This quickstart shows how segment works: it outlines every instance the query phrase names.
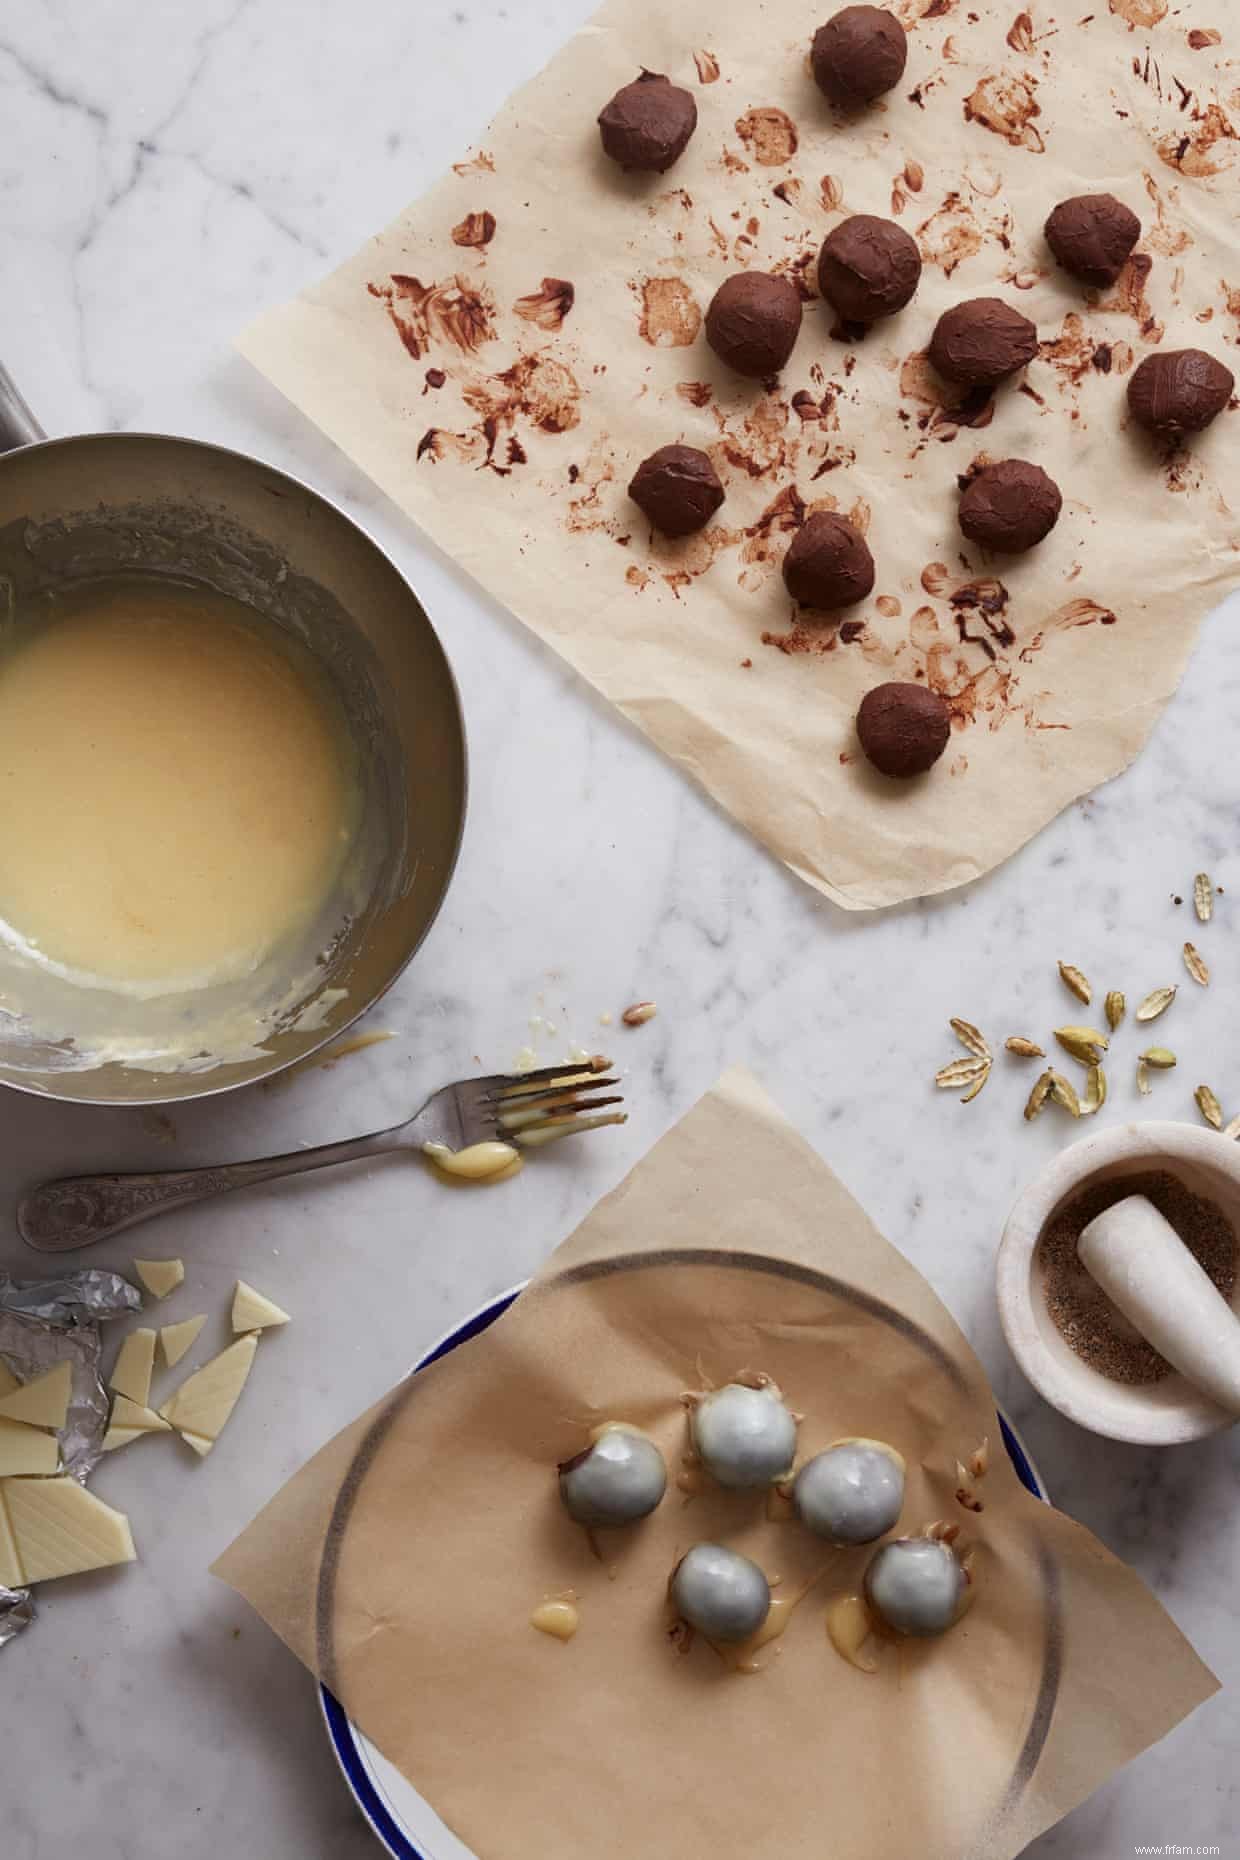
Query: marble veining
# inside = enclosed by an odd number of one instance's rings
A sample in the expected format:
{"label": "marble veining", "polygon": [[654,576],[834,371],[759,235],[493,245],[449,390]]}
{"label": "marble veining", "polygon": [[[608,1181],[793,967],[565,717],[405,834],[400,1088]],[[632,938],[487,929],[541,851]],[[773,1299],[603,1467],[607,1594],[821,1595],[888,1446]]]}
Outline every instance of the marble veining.
{"label": "marble veining", "polygon": [[[629,1125],[547,1153],[501,1190],[451,1193],[400,1157],[251,1191],[143,1229],[136,1251],[185,1256],[188,1281],[158,1312],[165,1322],[205,1308],[220,1342],[233,1279],[244,1275],[292,1312],[295,1323],[267,1341],[232,1431],[201,1465],[169,1438],[140,1444],[100,1468],[93,1488],[131,1513],[142,1567],[47,1587],[37,1628],[0,1654],[1,1773],[5,1860],[206,1860],[220,1851],[270,1860],[366,1860],[377,1851],[333,1768],[304,1672],[205,1567],[277,1485],[460,1315],[530,1271],[729,1062],[747,1062],[946,1301],[974,1342],[1061,1503],[1141,1572],[1225,1683],[1226,1690],[1029,1851],[1052,1860],[1098,1860],[1154,1842],[1226,1846],[1240,1816],[1234,1770],[1240,1654],[1233,1585],[1240,1548],[1240,1455],[1233,1435],[1161,1454],[1103,1444],[1059,1419],[1024,1386],[1007,1358],[993,1307],[991,1260],[1008,1206],[1069,1126],[1020,1120],[1030,1073],[1004,1060],[981,1098],[965,1108],[928,1085],[954,1048],[946,1019],[962,1013],[993,1036],[1046,1033],[1071,1013],[1054,968],[1061,956],[1134,998],[1167,979],[1184,983],[1173,1013],[1179,1071],[1156,1079],[1150,1111],[1192,1118],[1192,1086],[1210,1081],[1229,1114],[1240,1106],[1231,1006],[1240,988],[1237,714],[1240,603],[1210,622],[1182,690],[1133,771],[1072,809],[1007,866],[967,891],[867,920],[843,916],[800,884],[712,808],[560,663],[466,581],[230,351],[239,326],[340,259],[430,181],[588,12],[589,0],[439,0],[308,11],[289,0],[201,0],[191,9],[33,0],[0,23],[2,353],[51,433],[117,427],[178,431],[255,451],[323,488],[376,534],[423,593],[461,681],[474,759],[470,817],[460,869],[441,919],[412,969],[371,1020],[397,1037],[290,1083],[166,1114],[55,1108],[7,1093],[0,1109],[0,1264],[31,1271],[10,1217],[17,1193],[52,1172],[216,1161],[390,1125],[448,1077],[505,1063],[527,1042],[558,1059],[571,1041],[615,1052],[632,1106]],[[1197,934],[1187,895],[1199,867],[1225,885],[1215,922]],[[1208,994],[1184,978],[1178,951],[1192,935],[1215,971]],[[656,999],[660,1016],[636,1031],[599,1022],[639,997]],[[1134,1085],[1117,1073],[1103,1122],[1136,1114]],[[127,1266],[135,1249],[123,1242],[96,1249],[98,1263]]]}

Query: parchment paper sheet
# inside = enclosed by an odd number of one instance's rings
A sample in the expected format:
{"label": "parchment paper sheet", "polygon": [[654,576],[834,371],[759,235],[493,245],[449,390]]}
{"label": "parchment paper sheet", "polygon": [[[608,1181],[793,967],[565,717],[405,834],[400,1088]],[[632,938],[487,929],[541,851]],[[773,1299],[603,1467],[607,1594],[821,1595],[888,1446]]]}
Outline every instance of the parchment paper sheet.
{"label": "parchment paper sheet", "polygon": [[[1236,369],[1240,292],[1235,206],[1240,184],[1240,22],[1202,0],[1103,0],[1071,17],[1041,0],[902,0],[911,43],[906,79],[886,101],[850,120],[832,114],[805,70],[822,0],[612,0],[498,116],[481,148],[333,275],[246,331],[241,349],[445,548],[798,873],[847,908],[871,908],[967,882],[1008,856],[1067,804],[1130,762],[1178,683],[1201,619],[1240,576],[1240,519],[1234,511],[1240,416],[1233,412],[1172,459],[1125,425],[1127,373],[1153,347],[1206,346]],[[859,342],[834,339],[813,271],[821,239],[848,212],[894,215],[919,241],[926,265],[914,303]],[[997,292],[1036,320],[1043,353],[970,427],[953,419],[923,353],[938,314],[956,300]],[[795,355],[771,392],[718,366],[700,333],[701,314],[722,278],[747,265],[787,270],[810,299]],[[1050,540],[1026,558],[986,558],[956,527],[957,479],[980,456],[1033,458],[1062,485],[1066,508]],[[867,527],[879,578],[843,628],[798,625],[777,569],[793,528],[816,507],[839,508]],[[958,733],[932,778],[912,786],[884,782],[859,761],[852,722],[865,689],[891,676],[924,677],[952,700]],[[597,109],[644,64],[694,89],[700,125],[685,155],[665,177],[623,176],[598,150]],[[1102,300],[1054,268],[1040,230],[1059,198],[1113,189],[1144,221],[1137,257]],[[711,529],[679,543],[654,539],[625,489],[640,458],[674,439],[709,449],[728,491]]]}
{"label": "parchment paper sheet", "polygon": [[[483,1860],[726,1860],[791,1860],[829,1852],[840,1860],[1006,1860],[1212,1692],[1213,1679],[1139,1580],[1082,1529],[1025,1493],[998,1442],[993,1401],[974,1355],[940,1302],[746,1074],[734,1072],[696,1106],[560,1248],[531,1288],[489,1332],[401,1386],[300,1471],[214,1567],[340,1696],[350,1714]],[[651,1430],[676,1473],[685,1440],[681,1390],[722,1382],[746,1368],[767,1371],[804,1416],[799,1444],[806,1455],[848,1432],[888,1438],[910,1465],[902,1532],[952,1519],[974,1551],[975,1603],[947,1638],[886,1652],[875,1675],[859,1673],[829,1648],[824,1603],[856,1583],[868,1552],[831,1552],[790,1523],[769,1521],[762,1496],[670,1492],[657,1512],[635,1531],[603,1533],[601,1562],[559,1507],[554,1469],[602,1418],[626,1418]],[[789,1596],[820,1574],[758,1674],[730,1673],[706,1644],[680,1655],[667,1640],[666,1580],[692,1541],[721,1536],[757,1557]],[[527,1617],[543,1597],[569,1586],[580,1594],[581,1630],[567,1646],[533,1631]],[[955,1462],[992,1438],[980,1515],[957,1505]]]}

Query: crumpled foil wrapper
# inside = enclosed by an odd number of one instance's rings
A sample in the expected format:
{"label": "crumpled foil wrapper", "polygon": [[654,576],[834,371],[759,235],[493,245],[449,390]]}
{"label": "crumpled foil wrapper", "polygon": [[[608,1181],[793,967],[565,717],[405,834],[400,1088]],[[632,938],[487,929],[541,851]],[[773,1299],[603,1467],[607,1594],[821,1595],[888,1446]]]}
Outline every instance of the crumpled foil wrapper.
{"label": "crumpled foil wrapper", "polygon": [[[72,1387],[66,1423],[58,1438],[64,1471],[84,1484],[100,1457],[109,1404],[100,1373],[101,1341],[99,1323],[141,1310],[141,1293],[118,1274],[104,1270],[89,1269],[48,1280],[20,1283],[0,1270],[0,1358],[23,1382],[39,1376],[66,1358],[72,1363]],[[34,1606],[28,1590],[9,1590],[0,1584],[0,1647],[16,1636],[34,1618]]]}
{"label": "crumpled foil wrapper", "polygon": [[0,1583],[0,1646],[4,1645],[30,1624],[36,1613],[33,1600],[28,1590],[11,1590]]}

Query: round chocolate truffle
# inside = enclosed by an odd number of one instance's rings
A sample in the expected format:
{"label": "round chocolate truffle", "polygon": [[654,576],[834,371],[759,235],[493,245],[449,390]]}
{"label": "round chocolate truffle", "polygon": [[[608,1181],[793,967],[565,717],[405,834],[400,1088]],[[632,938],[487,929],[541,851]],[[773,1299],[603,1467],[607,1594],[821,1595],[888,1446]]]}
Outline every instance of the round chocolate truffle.
{"label": "round chocolate truffle", "polygon": [[821,292],[845,321],[867,324],[898,311],[907,304],[917,289],[921,270],[921,256],[913,238],[893,221],[870,215],[853,215],[836,226],[823,243],[818,262],[818,280]]}
{"label": "round chocolate truffle", "polygon": [[1039,351],[1037,328],[1029,319],[1003,301],[989,296],[963,301],[943,313],[936,325],[927,351],[932,364],[945,379],[968,386],[994,387],[1026,365]]}
{"label": "round chocolate truffle", "polygon": [[961,495],[958,512],[959,527],[969,540],[989,550],[1019,554],[1039,544],[1053,530],[1062,509],[1062,496],[1056,483],[1037,465],[1018,459],[1007,459],[985,467],[972,478]]}
{"label": "round chocolate truffle", "polygon": [[857,717],[857,731],[861,746],[871,764],[885,776],[904,780],[927,772],[941,756],[950,738],[951,711],[944,697],[920,684],[894,681],[872,688],[862,700]]}
{"label": "round chocolate truffle", "polygon": [[728,278],[717,290],[707,310],[705,320],[706,339],[717,356],[742,375],[761,378],[776,374],[789,359],[801,327],[802,305],[798,291],[789,279],[760,271],[745,271]]}
{"label": "round chocolate truffle", "polygon": [[1208,353],[1194,349],[1153,353],[1142,361],[1129,380],[1127,396],[1132,419],[1152,433],[1169,435],[1203,430],[1226,408],[1236,385],[1231,370]]}
{"label": "round chocolate truffle", "polygon": [[616,92],[597,117],[604,152],[624,169],[663,173],[682,155],[697,125],[697,106],[691,93],[672,84],[666,76],[643,70],[638,78]]}
{"label": "round chocolate truffle", "polygon": [[864,1590],[867,1601],[883,1623],[898,1634],[930,1638],[946,1631],[959,1619],[967,1589],[967,1579],[960,1563],[949,1545],[924,1537],[887,1542],[874,1554],[864,1576]]}
{"label": "round chocolate truffle", "polygon": [[1089,285],[1104,287],[1114,282],[1141,234],[1140,220],[1129,208],[1109,193],[1072,197],[1057,204],[1044,224],[1045,238],[1055,258],[1063,268]]}
{"label": "round chocolate truffle", "polygon": [[701,529],[724,501],[725,491],[707,453],[681,443],[662,446],[642,461],[630,482],[627,492],[654,527],[667,536],[680,537]]}
{"label": "round chocolate truffle", "polygon": [[783,578],[790,593],[799,604],[808,608],[830,610],[850,605],[866,597],[873,588],[875,577],[874,561],[865,539],[850,521],[833,513],[821,512],[811,515],[794,536],[783,562]]}
{"label": "round chocolate truffle", "polygon": [[903,74],[907,59],[907,37],[903,25],[890,11],[871,5],[849,5],[816,30],[811,49],[811,68],[818,87],[833,104],[843,107],[865,104],[896,87]]}

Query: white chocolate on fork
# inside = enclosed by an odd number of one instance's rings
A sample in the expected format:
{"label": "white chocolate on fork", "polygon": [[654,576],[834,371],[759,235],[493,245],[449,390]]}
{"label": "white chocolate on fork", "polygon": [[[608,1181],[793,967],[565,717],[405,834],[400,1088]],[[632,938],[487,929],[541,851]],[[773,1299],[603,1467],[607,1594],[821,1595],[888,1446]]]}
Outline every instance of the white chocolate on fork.
{"label": "white chocolate on fork", "polygon": [[521,1165],[521,1159],[516,1149],[505,1143],[494,1141],[482,1141],[457,1152],[442,1143],[428,1142],[422,1145],[423,1152],[434,1165],[446,1174],[474,1181],[496,1180],[515,1172]]}

